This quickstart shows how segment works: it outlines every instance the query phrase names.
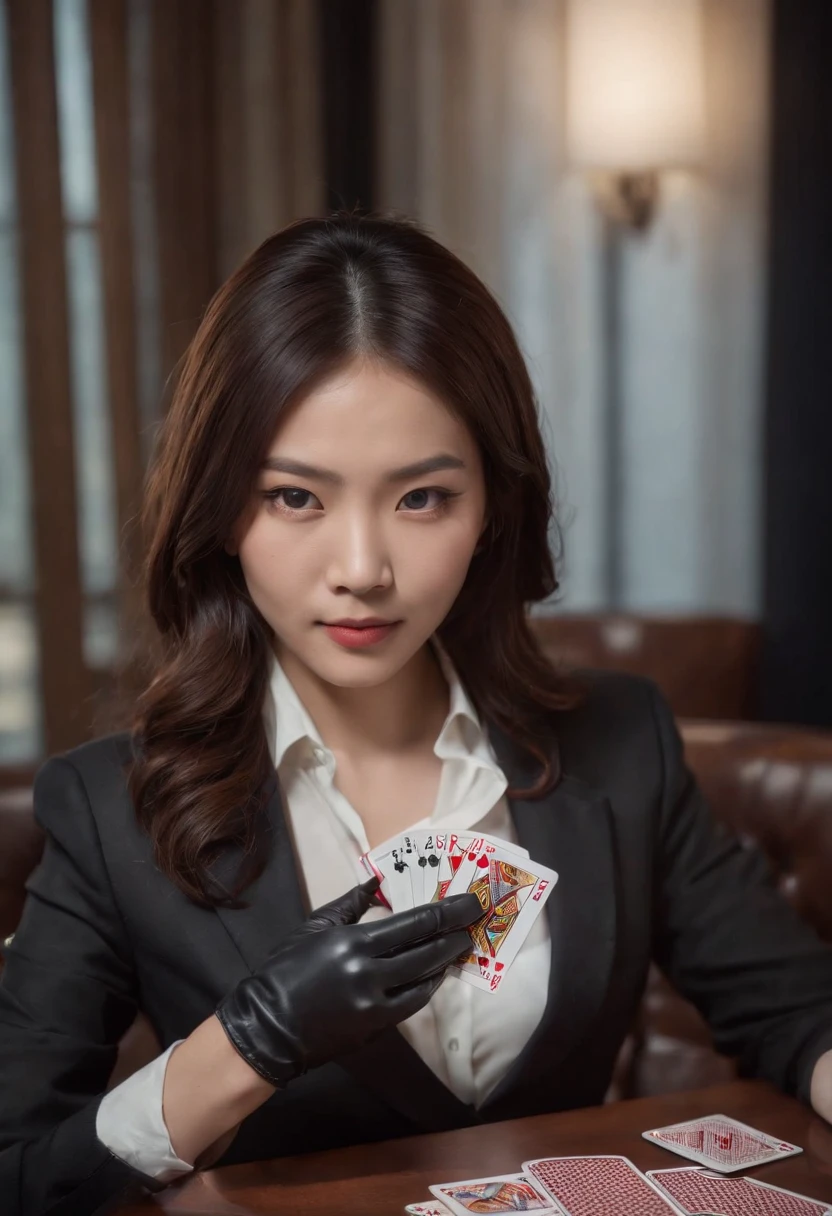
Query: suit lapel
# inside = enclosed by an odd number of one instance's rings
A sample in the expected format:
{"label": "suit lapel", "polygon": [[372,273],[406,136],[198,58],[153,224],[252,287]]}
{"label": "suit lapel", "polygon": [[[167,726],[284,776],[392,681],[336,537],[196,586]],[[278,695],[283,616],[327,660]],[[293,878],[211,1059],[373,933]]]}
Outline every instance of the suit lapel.
{"label": "suit lapel", "polygon": [[[294,850],[283,811],[281,795],[276,774],[270,774],[267,783],[266,828],[269,834],[267,864],[261,876],[241,893],[241,897],[249,901],[249,907],[237,909],[218,907],[216,913],[252,973],[259,970],[279,941],[305,920],[308,915],[295,863]],[[225,850],[211,867],[211,872],[227,889],[231,888],[243,858],[243,851],[239,844]]]}
{"label": "suit lapel", "polygon": [[[511,1094],[533,1087],[542,1070],[549,1075],[574,1047],[599,1009],[608,984],[614,954],[616,884],[611,820],[607,801],[579,782],[566,777],[542,800],[509,799],[519,841],[529,851],[530,857],[556,870],[560,878],[546,905],[552,948],[547,1000],[543,1017],[523,1051],[486,1101],[481,1113],[461,1101],[439,1080],[394,1026],[339,1063],[358,1083],[426,1131],[445,1130],[492,1120]],[[271,839],[268,863],[262,875],[241,894],[251,905],[244,909],[216,908],[216,913],[252,974],[262,967],[277,942],[303,922],[307,914],[276,775],[269,778],[266,822]],[[489,735],[510,788],[534,783],[536,763],[491,721],[487,722]],[[230,889],[243,855],[240,846],[227,849],[210,869]]]}
{"label": "suit lapel", "polygon": [[[614,959],[616,927],[616,872],[611,812],[607,799],[575,779],[565,776],[545,798],[537,800],[513,799],[510,804],[519,843],[529,850],[530,859],[554,869],[560,877],[545,906],[551,942],[550,970],[546,1004],[540,1023],[507,1073],[487,1097],[480,1110],[490,1119],[508,1117],[501,1113],[511,1094],[522,1093],[525,1106],[532,1107],[531,1092],[541,1084],[548,1086],[548,1109],[552,1108],[552,1074],[585,1036],[601,1007],[609,983]],[[509,780],[509,787],[532,784],[537,774],[534,762],[492,722],[488,730],[498,759]]]}

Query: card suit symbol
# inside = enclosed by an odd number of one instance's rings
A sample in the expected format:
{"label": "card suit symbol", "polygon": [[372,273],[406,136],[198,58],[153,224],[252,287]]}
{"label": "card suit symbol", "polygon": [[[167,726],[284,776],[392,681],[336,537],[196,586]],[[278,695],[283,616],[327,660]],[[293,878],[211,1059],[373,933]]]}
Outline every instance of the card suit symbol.
{"label": "card suit symbol", "polygon": [[469,852],[468,855],[468,861],[472,861],[476,860],[477,854],[474,852]]}
{"label": "card suit symbol", "polygon": [[495,962],[494,967],[495,971],[499,972],[504,969],[505,964],[501,962]]}
{"label": "card suit symbol", "polygon": [[481,969],[486,970],[489,964],[489,959],[484,956],[478,956],[477,961]]}
{"label": "card suit symbol", "polygon": [[423,868],[427,865],[427,858],[421,856],[418,861],[418,865]]}
{"label": "card suit symbol", "polygon": [[488,868],[489,864],[488,858],[484,856],[480,856],[477,861],[477,866],[480,868]]}
{"label": "card suit symbol", "polygon": [[437,867],[440,863],[440,859],[435,855],[431,855],[428,860],[431,867]]}

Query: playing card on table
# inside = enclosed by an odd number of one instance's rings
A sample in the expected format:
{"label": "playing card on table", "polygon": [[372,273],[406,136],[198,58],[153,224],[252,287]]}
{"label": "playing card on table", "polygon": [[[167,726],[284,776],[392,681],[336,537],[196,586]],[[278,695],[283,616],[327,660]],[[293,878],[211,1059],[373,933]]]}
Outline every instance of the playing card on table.
{"label": "playing card on table", "polygon": [[406,1205],[404,1211],[412,1216],[453,1216],[448,1207],[440,1201],[435,1199],[431,1201],[425,1201],[421,1203],[412,1203]]}
{"label": "playing card on table", "polygon": [[472,939],[471,954],[451,966],[451,971],[467,982],[487,991],[497,990],[559,878],[555,871],[522,857],[508,847],[491,848],[477,841],[468,849],[445,894],[445,898],[469,891],[476,894],[483,909],[483,917],[468,929]]}
{"label": "playing card on table", "polygon": [[748,1126],[738,1121],[720,1114],[716,1114],[641,1133],[645,1138],[675,1153],[722,1173],[729,1173],[801,1153],[801,1148]]}
{"label": "playing card on table", "polygon": [[678,1216],[681,1211],[653,1182],[638,1170],[630,1160],[623,1156],[603,1155],[536,1159],[522,1164],[523,1171],[539,1182],[560,1207],[563,1216]]}
{"label": "playing card on table", "polygon": [[716,1175],[700,1166],[690,1166],[648,1171],[648,1176],[660,1186],[688,1216],[698,1216],[703,1213],[719,1216],[828,1216],[831,1208],[826,1204],[751,1178]]}
{"label": "playing card on table", "polygon": [[515,1173],[434,1185],[429,1186],[430,1192],[443,1202],[454,1216],[468,1216],[472,1213],[500,1213],[533,1212],[540,1216],[562,1216],[558,1207],[527,1175]]}

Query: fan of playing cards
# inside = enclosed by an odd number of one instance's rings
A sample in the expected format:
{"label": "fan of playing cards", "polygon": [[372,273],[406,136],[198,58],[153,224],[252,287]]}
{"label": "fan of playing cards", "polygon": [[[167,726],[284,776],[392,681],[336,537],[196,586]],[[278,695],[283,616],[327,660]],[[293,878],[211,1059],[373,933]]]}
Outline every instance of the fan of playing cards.
{"label": "fan of playing cards", "polygon": [[722,1115],[714,1115],[643,1133],[644,1137],[701,1164],[642,1172],[626,1157],[615,1154],[541,1158],[525,1162],[520,1173],[436,1184],[429,1187],[434,1199],[406,1205],[405,1211],[413,1216],[464,1216],[477,1212],[500,1213],[533,1212],[540,1216],[829,1216],[832,1211],[827,1204],[753,1178],[730,1176],[737,1168],[756,1166],[801,1152],[800,1148]]}
{"label": "fan of playing cards", "polygon": [[496,992],[559,877],[553,870],[529,860],[529,851],[489,835],[471,836],[422,830],[406,834],[384,843],[361,858],[367,871],[380,877],[380,897],[395,912],[467,892],[476,893],[484,914],[469,930],[472,941],[470,953],[453,964],[449,971],[484,991]]}

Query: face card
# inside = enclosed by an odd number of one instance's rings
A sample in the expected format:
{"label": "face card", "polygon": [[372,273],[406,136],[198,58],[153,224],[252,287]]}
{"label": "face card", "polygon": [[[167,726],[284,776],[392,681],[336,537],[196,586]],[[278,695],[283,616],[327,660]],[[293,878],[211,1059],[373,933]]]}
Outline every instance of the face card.
{"label": "face card", "polygon": [[520,857],[529,858],[529,851],[518,845],[511,844],[498,838],[485,835],[478,837],[467,835],[459,835],[451,831],[437,835],[437,840],[444,841],[439,854],[439,863],[431,882],[430,890],[426,889],[424,902],[434,902],[445,897],[455,873],[469,851],[476,847],[480,849],[489,848],[492,853],[499,847],[517,853]]}
{"label": "face card", "polygon": [[564,1216],[676,1216],[682,1211],[660,1189],[625,1157],[609,1155],[537,1159],[523,1164],[523,1170],[542,1185],[559,1206]]}
{"label": "face card", "polygon": [[559,1209],[544,1192],[527,1176],[522,1173],[467,1180],[429,1186],[430,1192],[443,1202],[454,1216],[468,1216],[472,1213],[501,1213],[534,1212],[539,1216],[560,1216]]}
{"label": "face card", "polygon": [[760,1131],[721,1114],[717,1114],[641,1133],[644,1138],[682,1156],[722,1173],[729,1173],[801,1153],[801,1148]]}
{"label": "face card", "polygon": [[405,1212],[414,1216],[453,1216],[449,1209],[445,1204],[438,1200],[434,1199],[433,1201],[426,1201],[422,1203],[412,1203],[405,1206]]}
{"label": "face card", "polygon": [[470,891],[476,894],[484,915],[469,928],[472,943],[470,955],[451,967],[460,978],[486,991],[496,992],[557,881],[557,873],[541,865],[518,858],[517,854],[498,848],[494,852],[469,850],[447,890],[446,897]]}
{"label": "face card", "polygon": [[677,1204],[682,1211],[692,1216],[711,1213],[715,1216],[828,1216],[830,1209],[827,1204],[747,1177],[727,1177],[709,1172],[698,1166],[690,1166],[649,1171],[647,1176],[657,1183]]}

